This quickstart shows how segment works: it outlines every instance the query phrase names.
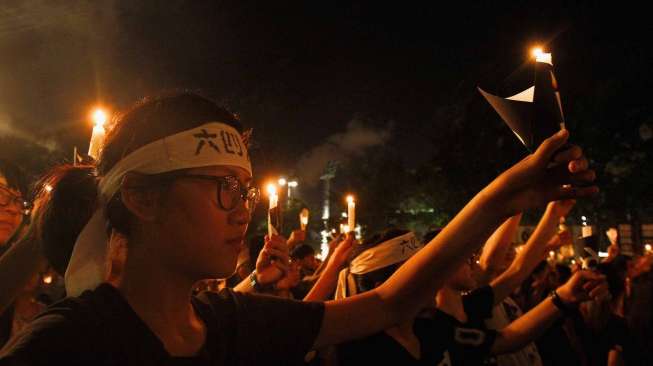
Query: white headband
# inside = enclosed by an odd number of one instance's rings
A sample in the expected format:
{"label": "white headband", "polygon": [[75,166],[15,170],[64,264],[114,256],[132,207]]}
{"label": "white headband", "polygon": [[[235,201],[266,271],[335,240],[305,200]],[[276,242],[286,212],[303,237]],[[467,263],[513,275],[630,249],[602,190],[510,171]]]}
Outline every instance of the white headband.
{"label": "white headband", "polygon": [[99,203],[98,208],[77,238],[65,275],[66,292],[70,296],[78,296],[85,290],[94,288],[105,280],[105,263],[108,241],[106,223],[105,205],[120,188],[125,175],[130,172],[146,174],[158,174],[183,169],[220,165],[227,165],[243,168],[251,175],[252,171],[246,145],[237,130],[231,126],[218,122],[210,122],[201,126],[166,137],[139,148],[122,159],[99,181]]}
{"label": "white headband", "polygon": [[336,298],[343,298],[347,296],[347,289],[350,289],[349,296],[354,291],[352,274],[365,274],[406,260],[412,256],[423,247],[423,243],[418,240],[412,231],[384,242],[359,254],[350,264],[349,268],[344,269],[339,275],[338,284],[336,291]]}

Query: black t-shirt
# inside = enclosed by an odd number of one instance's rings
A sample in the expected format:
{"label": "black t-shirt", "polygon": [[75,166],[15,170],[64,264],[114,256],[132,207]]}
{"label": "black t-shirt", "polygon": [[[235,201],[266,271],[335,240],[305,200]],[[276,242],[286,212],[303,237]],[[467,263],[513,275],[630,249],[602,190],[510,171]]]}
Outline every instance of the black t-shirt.
{"label": "black t-shirt", "polygon": [[368,337],[338,345],[337,354],[340,366],[383,365],[435,365],[442,357],[441,353],[436,353],[436,348],[432,347],[436,340],[432,331],[430,320],[418,318],[415,322],[413,328],[415,334],[419,340],[420,344],[420,359],[417,359],[392,337],[384,332],[380,332]]}
{"label": "black t-shirt", "polygon": [[463,305],[468,318],[466,323],[460,322],[454,317],[440,310],[435,310],[431,318],[431,333],[435,335],[433,344],[441,358],[438,365],[476,365],[491,364],[490,350],[496,338],[497,332],[486,328],[485,319],[491,317],[494,303],[494,295],[491,286],[485,286],[463,295]]}
{"label": "black t-shirt", "polygon": [[6,345],[0,352],[0,365],[173,365],[280,365],[301,364],[304,356],[314,342],[321,325],[324,309],[322,303],[306,303],[265,296],[250,295],[224,290],[219,293],[204,293],[193,299],[193,305],[208,327],[205,345],[195,357],[183,358],[174,358],[167,353],[162,343],[137,315],[116,289],[106,283],[94,290],[86,292],[77,298],[68,298],[52,305]]}
{"label": "black t-shirt", "polygon": [[611,350],[616,349],[622,353],[622,358],[625,358],[624,354],[630,349],[629,333],[625,319],[616,315],[611,314],[604,328],[600,330],[592,330],[585,324],[576,324],[576,330],[579,334],[583,343],[583,348],[585,349],[587,358],[590,365],[607,365],[608,355]]}
{"label": "black t-shirt", "polygon": [[363,365],[481,365],[486,362],[490,353],[490,349],[496,337],[496,331],[486,329],[484,323],[485,318],[491,317],[494,298],[492,287],[486,286],[463,295],[463,305],[468,316],[469,322],[463,324],[451,316],[439,310],[435,309],[422,317],[416,319],[413,329],[420,343],[420,360],[416,359],[401,345],[393,338],[383,331],[368,337],[343,344],[338,347],[338,358],[341,366]]}

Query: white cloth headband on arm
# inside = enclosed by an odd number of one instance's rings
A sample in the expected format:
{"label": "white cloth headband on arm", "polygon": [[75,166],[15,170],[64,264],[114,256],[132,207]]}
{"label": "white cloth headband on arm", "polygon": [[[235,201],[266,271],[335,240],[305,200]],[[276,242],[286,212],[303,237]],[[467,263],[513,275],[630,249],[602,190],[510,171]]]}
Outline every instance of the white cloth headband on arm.
{"label": "white cloth headband on arm", "polygon": [[141,147],[120,160],[99,182],[99,203],[98,208],[77,238],[65,275],[66,292],[70,296],[78,296],[85,290],[94,288],[104,281],[106,256],[108,240],[106,222],[105,205],[119,190],[125,175],[130,172],[145,174],[158,174],[177,170],[210,166],[225,165],[243,168],[251,175],[252,169],[246,146],[237,130],[233,127],[219,122],[211,122],[158,140]]}
{"label": "white cloth headband on arm", "polygon": [[341,271],[338,281],[336,292],[336,296],[345,296],[347,288],[352,289],[353,280],[352,274],[364,274],[398,263],[405,261],[411,257],[423,247],[423,243],[418,240],[412,231],[403,235],[393,238],[363,252],[354,259],[346,270]]}

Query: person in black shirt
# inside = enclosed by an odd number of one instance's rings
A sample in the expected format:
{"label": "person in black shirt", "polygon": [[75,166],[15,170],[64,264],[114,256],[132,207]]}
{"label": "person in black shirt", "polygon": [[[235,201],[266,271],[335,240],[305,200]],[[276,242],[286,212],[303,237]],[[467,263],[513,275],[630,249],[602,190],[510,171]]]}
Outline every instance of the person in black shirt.
{"label": "person in black shirt", "polygon": [[[438,308],[430,312],[430,316],[418,317],[368,337],[343,344],[338,349],[338,358],[343,366],[379,361],[394,364],[418,365],[425,364],[464,365],[478,365],[489,362],[489,355],[513,351],[533,340],[541,330],[561,315],[563,309],[588,298],[604,296],[607,292],[607,286],[600,275],[589,272],[579,272],[567,283],[559,288],[556,293],[563,303],[554,304],[553,300],[545,301],[533,311],[500,330],[487,330],[484,321],[490,317],[495,303],[495,294],[492,286],[485,286],[461,295],[461,291],[475,287],[475,282],[471,274],[471,265],[474,261],[470,260],[470,264],[462,266],[445,284],[436,297]],[[381,283],[395,271],[399,264],[419,251],[422,246],[411,244],[415,239],[413,233],[398,230],[382,234],[379,239],[361,247],[348,268],[342,271],[338,291],[340,296],[368,291]]]}
{"label": "person in black shirt", "polygon": [[[245,298],[227,291],[218,298],[196,299],[191,295],[195,282],[208,278],[225,278],[232,274],[259,192],[251,185],[252,173],[241,125],[235,116],[207,99],[191,93],[180,93],[146,100],[118,117],[104,144],[96,168],[98,179],[84,182],[84,189],[93,188],[98,198],[68,215],[53,215],[71,202],[44,208],[43,226],[86,222],[76,239],[66,271],[66,292],[73,297],[53,305],[0,350],[0,365],[81,364],[100,358],[107,364],[245,364],[291,364],[305,355],[308,350],[366,336],[413,318],[423,305],[422,300],[432,296],[449,272],[477,248],[477,244],[509,215],[565,197],[580,197],[595,194],[598,188],[590,186],[569,188],[569,184],[590,183],[594,177],[579,147],[557,152],[569,138],[565,130],[547,139],[536,152],[506,171],[474,198],[431,243],[403,265],[381,286],[346,300],[314,304],[254,296]],[[114,285],[104,285],[106,248],[113,240],[126,240],[128,249],[120,280]],[[288,255],[283,237],[271,236],[263,247],[270,266],[287,267]],[[60,169],[61,176],[94,169],[79,165]],[[45,230],[40,237],[45,247],[70,247],[69,243],[52,243]],[[138,335],[134,341],[125,340],[124,329]],[[292,312],[294,324],[287,324],[286,312]],[[63,188],[58,184],[52,187],[53,192]]]}

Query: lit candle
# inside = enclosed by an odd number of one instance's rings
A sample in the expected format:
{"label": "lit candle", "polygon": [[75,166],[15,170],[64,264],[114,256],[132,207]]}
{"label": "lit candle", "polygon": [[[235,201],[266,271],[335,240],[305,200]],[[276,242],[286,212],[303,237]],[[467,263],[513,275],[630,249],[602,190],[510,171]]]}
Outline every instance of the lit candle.
{"label": "lit candle", "polygon": [[535,58],[537,63],[538,62],[547,63],[552,65],[552,58],[551,53],[545,53],[542,49],[542,48],[537,47],[532,50],[532,53]]}
{"label": "lit candle", "polygon": [[92,118],[95,124],[93,129],[89,147],[88,155],[95,160],[99,159],[100,152],[103,146],[104,141],[106,134],[104,127],[107,117],[106,113],[101,109],[96,109],[93,114]]}
{"label": "lit candle", "polygon": [[305,208],[303,209],[302,209],[299,215],[300,219],[300,227],[302,231],[305,231],[308,223],[309,215],[309,210]]}
{"label": "lit candle", "polygon": [[277,235],[279,234],[278,227],[278,217],[279,211],[277,190],[275,185],[271,183],[272,184],[268,184],[267,189],[269,196],[268,224],[268,236],[271,238],[273,234]]}
{"label": "lit candle", "polygon": [[355,203],[354,198],[352,195],[348,195],[350,196],[347,196],[348,210],[348,232],[355,229]]}
{"label": "lit candle", "polygon": [[582,237],[587,237],[592,236],[592,227],[587,225],[583,225],[581,230],[582,232]]}

